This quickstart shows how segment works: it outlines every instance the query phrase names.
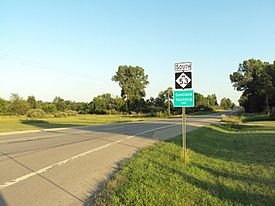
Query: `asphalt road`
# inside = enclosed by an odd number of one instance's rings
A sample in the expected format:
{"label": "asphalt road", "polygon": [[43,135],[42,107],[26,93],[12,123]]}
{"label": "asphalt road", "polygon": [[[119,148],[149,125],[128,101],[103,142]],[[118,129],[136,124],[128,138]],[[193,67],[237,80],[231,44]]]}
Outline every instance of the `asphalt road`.
{"label": "asphalt road", "polygon": [[[95,192],[114,170],[120,161],[131,156],[139,149],[155,142],[161,140],[174,136],[181,133],[181,119],[152,121],[107,125],[103,125],[47,131],[32,133],[1,135],[0,138],[0,206],[30,206],[37,205],[41,206],[70,205],[88,205],[87,200],[95,194]],[[219,114],[198,116],[187,119],[187,132],[202,126],[219,120]]]}

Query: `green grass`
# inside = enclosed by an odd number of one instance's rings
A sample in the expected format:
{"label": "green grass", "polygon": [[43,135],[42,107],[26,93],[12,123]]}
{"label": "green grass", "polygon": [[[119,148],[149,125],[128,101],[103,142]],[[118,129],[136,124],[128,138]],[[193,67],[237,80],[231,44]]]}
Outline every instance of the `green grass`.
{"label": "green grass", "polygon": [[211,111],[201,111],[189,113],[186,114],[191,116],[195,115],[193,116],[200,115],[204,115],[211,114],[219,112],[215,110]]}
{"label": "green grass", "polygon": [[267,127],[259,130],[256,126],[253,133],[253,128],[231,129],[225,126],[211,126],[201,128],[192,132],[187,135],[188,144],[190,151],[189,158],[189,162],[186,166],[182,163],[181,156],[180,136],[165,142],[161,142],[147,148],[143,149],[132,158],[122,162],[118,173],[114,174],[99,193],[95,201],[95,205],[162,205],[229,205],[275,205],[275,129],[271,130]]}
{"label": "green grass", "polygon": [[269,116],[265,114],[244,114],[240,115],[232,115],[228,116],[224,115],[222,117],[222,122],[233,123],[245,123],[262,124],[274,124],[275,117],[273,116]]}
{"label": "green grass", "polygon": [[127,122],[138,121],[157,119],[161,119],[155,117],[151,118],[139,116],[121,115],[79,115],[75,116],[60,118],[48,118],[30,119],[24,116],[18,116],[20,117],[12,116],[0,116],[0,132],[6,132],[17,131],[30,130],[41,129],[58,128],[67,127],[80,126],[100,124],[111,124]]}
{"label": "green grass", "polygon": [[259,121],[271,121],[275,120],[275,117],[269,116],[265,114],[254,114],[250,115],[243,115],[241,118],[243,122]]}

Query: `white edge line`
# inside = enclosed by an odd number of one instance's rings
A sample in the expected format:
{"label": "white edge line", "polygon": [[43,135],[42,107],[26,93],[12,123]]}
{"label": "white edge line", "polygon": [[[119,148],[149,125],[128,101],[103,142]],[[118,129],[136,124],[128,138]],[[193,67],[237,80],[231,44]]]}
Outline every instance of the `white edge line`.
{"label": "white edge line", "polygon": [[115,141],[93,149],[77,155],[64,160],[58,162],[43,168],[33,172],[29,173],[25,175],[12,180],[9,182],[5,182],[4,184],[0,185],[0,190],[10,186],[27,179],[31,177],[45,172],[55,167],[60,166],[69,162],[73,160],[84,156],[89,154],[103,149],[108,147],[112,145],[123,141],[129,139],[133,138],[136,136],[140,135],[154,131],[171,127],[174,127],[182,124],[174,124],[172,125],[164,126],[138,133],[134,135],[121,139]]}

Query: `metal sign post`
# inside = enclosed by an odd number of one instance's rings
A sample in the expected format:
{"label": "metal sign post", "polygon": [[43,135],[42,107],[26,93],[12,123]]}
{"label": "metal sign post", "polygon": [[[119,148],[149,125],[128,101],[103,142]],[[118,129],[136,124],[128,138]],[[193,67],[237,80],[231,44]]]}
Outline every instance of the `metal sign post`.
{"label": "metal sign post", "polygon": [[185,107],[182,107],[182,143],[183,151],[184,163],[186,163],[187,155],[187,151],[186,136],[186,114]]}
{"label": "metal sign post", "polygon": [[181,62],[175,64],[175,82],[173,104],[174,102],[174,107],[182,107],[182,140],[183,156],[183,160],[185,164],[187,161],[187,152],[186,131],[186,111],[185,107],[194,107],[194,92],[192,89],[192,67],[191,62]]}

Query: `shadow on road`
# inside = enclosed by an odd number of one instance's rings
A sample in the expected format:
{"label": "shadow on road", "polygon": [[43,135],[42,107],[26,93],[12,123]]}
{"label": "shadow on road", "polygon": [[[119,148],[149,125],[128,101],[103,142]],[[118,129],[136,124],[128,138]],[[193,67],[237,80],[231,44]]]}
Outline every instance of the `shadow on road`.
{"label": "shadow on road", "polygon": [[[6,147],[0,150],[6,154],[11,155],[15,158],[28,155],[39,151],[62,147],[80,143],[85,142],[90,142],[96,140],[103,140],[107,142],[116,142],[116,139],[112,137],[118,135],[123,135],[123,137],[130,136],[134,136],[142,140],[151,139],[159,141],[164,140],[168,138],[173,137],[181,133],[181,119],[174,120],[176,121],[166,120],[145,122],[125,123],[119,124],[101,125],[97,125],[74,128],[75,127],[65,130],[49,131],[45,131],[41,133],[32,133],[28,134],[29,139],[19,139],[12,144],[30,143],[41,142],[38,144],[34,144],[30,147],[26,149],[18,147],[15,151],[11,151]],[[65,127],[69,124],[55,124],[42,120],[22,120],[22,123],[26,124],[35,125],[35,126],[39,125],[44,128],[54,128]],[[191,121],[196,124],[188,126],[188,130],[193,130],[201,126],[209,123],[209,121],[202,119],[196,119]],[[42,143],[57,137],[62,138],[62,141],[52,143],[43,145]],[[134,145],[130,143],[122,142],[117,143],[118,144],[122,144],[126,146],[139,148]],[[1,162],[6,160],[4,158]],[[72,125],[75,126],[81,126],[79,125]]]}
{"label": "shadow on road", "polygon": [[43,129],[58,128],[73,127],[80,126],[84,126],[80,124],[75,124],[59,123],[51,123],[47,121],[43,120],[34,120],[30,119],[32,120],[20,120],[21,123],[28,125],[39,127]]}
{"label": "shadow on road", "polygon": [[[35,172],[37,176],[41,177],[43,179],[49,183],[57,187],[61,190],[68,194],[68,195],[82,203],[84,203],[84,201],[79,198],[72,193],[67,190],[63,187],[54,182],[48,178],[38,173],[37,173],[29,167],[21,162],[6,154],[1,152],[1,154],[7,157],[11,160],[25,168],[31,172]],[[1,202],[1,195],[0,197],[0,204]],[[2,206],[1,203],[0,206]],[[4,204],[3,206],[5,206]]]}
{"label": "shadow on road", "polygon": [[0,206],[8,206],[8,205],[5,200],[1,193],[0,194]]}

